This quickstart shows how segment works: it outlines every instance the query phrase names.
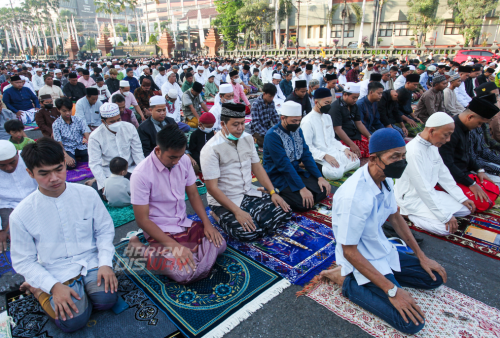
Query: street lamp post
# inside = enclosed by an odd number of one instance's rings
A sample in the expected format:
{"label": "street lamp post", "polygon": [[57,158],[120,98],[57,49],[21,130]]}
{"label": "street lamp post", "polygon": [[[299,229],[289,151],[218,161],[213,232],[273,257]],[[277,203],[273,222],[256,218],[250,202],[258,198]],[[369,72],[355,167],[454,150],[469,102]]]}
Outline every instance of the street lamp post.
{"label": "street lamp post", "polygon": [[297,10],[298,8],[297,15],[297,20],[296,37],[296,56],[298,59],[299,47],[299,41],[300,19],[300,5],[302,1],[301,0],[297,0]]}

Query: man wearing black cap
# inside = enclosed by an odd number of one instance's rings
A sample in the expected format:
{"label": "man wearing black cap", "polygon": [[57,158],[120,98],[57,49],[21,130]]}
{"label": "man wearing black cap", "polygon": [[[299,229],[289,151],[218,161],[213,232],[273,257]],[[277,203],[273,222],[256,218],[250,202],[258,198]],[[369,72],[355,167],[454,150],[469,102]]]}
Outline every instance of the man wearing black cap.
{"label": "man wearing black cap", "polygon": [[398,106],[401,117],[408,131],[408,136],[415,137],[419,133],[423,131],[424,125],[420,119],[416,115],[413,111],[412,105],[413,93],[417,88],[419,84],[420,76],[417,74],[409,74],[407,76],[405,85],[401,88],[397,90],[398,96]]}
{"label": "man wearing black cap", "polygon": [[467,90],[466,92],[465,82],[469,77],[472,71],[472,67],[468,66],[459,66],[458,71],[460,77],[462,81],[462,82],[459,87],[455,89],[456,96],[458,101],[462,106],[467,107],[472,98],[472,97],[468,95]]}
{"label": "man wearing black cap", "polygon": [[[377,73],[372,73],[368,79],[363,81],[359,82],[360,88],[360,92],[359,99],[361,99],[368,95],[368,87],[369,83],[376,82],[381,82],[382,76],[381,74]],[[385,90],[385,85],[384,88]]]}
{"label": "man wearing black cap", "polygon": [[40,108],[39,100],[30,88],[24,86],[24,81],[17,75],[11,77],[10,81],[12,86],[4,91],[3,96],[3,101],[7,108],[17,115],[18,118],[25,124],[32,123],[34,120],[34,115]]}
{"label": "man wearing black cap", "polygon": [[[212,215],[223,229],[232,237],[241,241],[252,241],[275,232],[280,227],[286,224],[291,219],[291,209],[274,188],[266,172],[262,166],[254,145],[253,137],[245,132],[245,104],[223,103],[221,113],[221,131],[209,140],[203,148],[200,155],[200,163],[208,193],[207,199]],[[252,181],[252,172],[269,194],[263,196],[262,192],[253,188]]]}
{"label": "man wearing black cap", "polygon": [[401,67],[401,74],[394,82],[394,89],[397,90],[402,87],[404,87],[404,86],[407,81],[407,76],[411,74],[411,71],[409,67],[405,66],[402,66],[404,67]]}
{"label": "man wearing black cap", "polygon": [[288,101],[293,101],[302,105],[303,117],[307,114],[312,110],[311,103],[307,95],[307,84],[306,80],[299,80],[295,81],[295,88],[293,92],[286,98],[285,102]]}
{"label": "man wearing black cap", "polygon": [[374,72],[374,70],[373,63],[368,63],[366,69],[363,70],[364,74],[363,81],[370,80],[371,76]]}
{"label": "man wearing black cap", "polygon": [[387,128],[391,128],[396,129],[400,133],[403,138],[408,136],[408,131],[405,126],[403,121],[399,113],[398,104],[398,91],[390,89],[383,91],[381,100],[378,103],[377,108],[380,115],[380,120],[383,125]]}
{"label": "man wearing black cap", "polygon": [[446,112],[444,104],[444,97],[443,90],[448,87],[448,82],[445,76],[440,74],[434,76],[432,82],[433,87],[425,92],[420,98],[415,111],[416,116],[425,124],[425,123],[430,116],[436,112]]}
{"label": "man wearing black cap", "polygon": [[38,93],[39,97],[40,97],[45,94],[47,94],[51,95],[51,96],[54,101],[59,98],[63,97],[64,95],[60,87],[54,85],[53,77],[49,74],[45,74],[47,75],[44,75],[44,80],[45,86],[41,87]]}
{"label": "man wearing black cap", "polygon": [[308,87],[309,86],[309,82],[313,79],[313,75],[312,73],[313,69],[313,65],[311,64],[307,64],[305,67],[305,71],[303,77],[306,81]]}
{"label": "man wearing black cap", "polygon": [[356,63],[352,63],[352,69],[351,69],[348,71],[347,72],[348,65],[346,62],[346,69],[347,73],[346,74],[346,78],[347,82],[352,82],[356,83],[359,82],[359,63],[355,62]]}
{"label": "man wearing black cap", "polygon": [[187,123],[190,127],[194,128],[198,128],[198,120],[202,113],[201,111],[202,107],[205,112],[209,111],[204,101],[201,100],[200,94],[203,89],[203,84],[194,81],[193,87],[185,92],[182,97],[182,110]]}
{"label": "man wearing black cap", "polygon": [[86,95],[86,89],[84,84],[79,82],[78,83],[78,78],[77,74],[73,73],[70,73],[68,77],[69,83],[66,84],[63,88],[63,92],[65,96],[69,98],[75,103]]}
{"label": "man wearing black cap", "polygon": [[[440,147],[439,151],[443,160],[456,182],[466,193],[469,191],[473,193],[475,197],[470,199],[479,207],[478,203],[489,200],[488,196],[477,182],[489,181],[498,185],[500,181],[499,177],[495,175],[488,175],[475,157],[471,156],[472,151],[471,148],[472,140],[470,136],[471,131],[490,121],[492,117],[499,113],[499,108],[490,101],[495,100],[493,93],[490,97],[474,97],[465,111],[453,117],[455,124],[455,128],[449,142]],[[477,173],[472,176],[471,171]]]}
{"label": "man wearing black cap", "polygon": [[332,95],[332,101],[333,103],[336,99],[336,91],[338,79],[336,74],[326,74],[324,78],[325,78],[326,86],[324,87],[328,89],[331,91]]}
{"label": "man wearing black cap", "polygon": [[482,67],[480,64],[476,64],[471,67],[471,74],[470,72],[469,77],[464,83],[466,91],[466,92],[469,96],[469,97],[473,98],[475,95],[474,89],[479,85],[476,81],[477,77],[482,73]]}
{"label": "man wearing black cap", "polygon": [[[495,155],[500,154],[500,142],[495,139],[494,136],[499,133],[499,128],[500,114],[496,114],[489,123],[486,123],[481,126],[484,143],[488,146],[490,150],[494,151]],[[491,101],[492,97],[489,94],[494,94],[495,100],[498,100],[499,96],[499,90],[493,82],[486,82],[475,88],[476,96],[479,97],[488,96]]]}
{"label": "man wearing black cap", "polygon": [[239,74],[237,70],[234,70],[229,73],[230,80],[230,84],[233,86],[234,98],[234,102],[239,104],[242,100],[243,101],[245,105],[250,106],[250,103],[247,98],[242,85],[242,81],[239,77]]}
{"label": "man wearing black cap", "polygon": [[60,116],[59,110],[55,107],[54,107],[52,98],[50,94],[45,94],[40,96],[40,103],[42,107],[35,115],[35,120],[42,133],[44,137],[52,137],[52,125],[56,119]]}
{"label": "man wearing black cap", "polygon": [[[484,70],[484,73],[479,75],[476,79],[476,88],[480,85],[489,81],[491,81],[490,78],[495,73],[495,69],[493,68],[488,68]],[[493,80],[494,82],[494,78],[493,76]]]}
{"label": "man wearing black cap", "polygon": [[101,118],[99,110],[103,103],[98,100],[99,96],[99,92],[97,88],[93,87],[86,88],[86,96],[77,101],[75,108],[75,116],[78,116],[83,119],[92,131],[98,127],[101,123]]}

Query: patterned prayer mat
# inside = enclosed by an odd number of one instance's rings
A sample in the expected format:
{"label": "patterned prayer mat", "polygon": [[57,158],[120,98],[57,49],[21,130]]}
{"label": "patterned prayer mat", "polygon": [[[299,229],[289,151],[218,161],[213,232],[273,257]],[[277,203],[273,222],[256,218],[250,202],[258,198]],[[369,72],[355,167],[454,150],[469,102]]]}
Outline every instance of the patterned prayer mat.
{"label": "patterned prayer mat", "polygon": [[103,202],[113,221],[114,225],[114,227],[118,227],[125,224],[135,220],[135,217],[132,205],[124,207],[110,207],[106,201],[103,201]]}
{"label": "patterned prayer mat", "polygon": [[297,213],[297,214],[323,224],[331,228],[331,220],[332,204],[333,192],[327,198],[315,205],[311,210]]}
{"label": "patterned prayer mat", "polygon": [[495,259],[500,260],[500,217],[491,213],[498,213],[500,210],[498,205],[495,205],[494,209],[490,209],[483,214],[476,214],[457,219],[459,226],[456,233],[446,236],[439,236],[424,230],[418,227],[408,220],[407,222],[410,228],[436,238],[438,238],[472,250]]}
{"label": "patterned prayer mat", "polygon": [[[118,315],[112,311],[94,312],[85,328],[71,334],[72,338],[103,337],[134,337],[138,338],[149,337],[174,337],[179,338],[183,337],[176,327],[167,317],[148,297],[144,292],[140,289],[122,272],[116,272],[119,283],[119,296],[129,307]],[[17,325],[12,330],[13,337],[48,338],[64,338],[70,335],[61,331],[49,318],[43,311],[38,301],[32,296],[18,295],[9,295],[7,302],[7,311]]]}
{"label": "patterned prayer mat", "polygon": [[403,338],[407,337],[460,338],[471,338],[476,337],[487,338],[500,337],[500,311],[483,303],[445,286],[432,291],[405,288],[415,300],[426,316],[426,324],[420,332],[414,335],[407,335],[398,331],[375,315],[363,309],[342,296],[341,287],[335,284],[330,285],[316,280],[314,284],[307,287],[303,292],[299,292],[298,295],[306,295],[342,318],[357,326],[374,337],[393,337]]}
{"label": "patterned prayer mat", "polygon": [[[221,337],[289,286],[289,282],[281,277],[273,271],[243,255],[229,246],[224,253],[218,257],[210,276],[204,279],[188,285],[180,285],[163,276],[156,275],[145,269],[144,263],[138,264],[126,256],[124,252],[128,244],[128,240],[117,245],[114,258],[115,264],[115,270],[123,270],[127,275],[148,297],[180,330],[187,337]],[[147,336],[156,337],[148,333]]]}
{"label": "patterned prayer mat", "polygon": [[334,186],[339,187],[353,174],[354,174],[355,170],[350,170],[352,171],[345,172],[343,177],[341,179],[337,180],[327,180],[330,184]]}
{"label": "patterned prayer mat", "polygon": [[6,273],[11,271],[13,275],[14,274],[16,273],[13,268],[11,259],[10,255],[10,251],[5,251],[1,253],[0,254],[0,277]]}
{"label": "patterned prayer mat", "polygon": [[25,129],[24,129],[25,131],[36,130],[40,128],[38,127],[36,122],[33,122],[29,124],[25,124]]}
{"label": "patterned prayer mat", "polygon": [[66,181],[69,182],[76,182],[81,181],[88,178],[92,178],[94,177],[88,165],[88,162],[77,162],[77,165],[75,169],[69,170],[67,172],[67,176]]}
{"label": "patterned prayer mat", "polygon": [[[219,226],[209,214],[210,222],[218,229],[229,245],[236,249],[245,255],[275,271],[292,283],[302,285],[310,281],[313,277],[331,264],[335,258],[335,240],[331,228],[300,215],[294,215],[291,222],[279,229],[274,235],[265,237],[253,242],[240,242],[230,237]],[[197,215],[192,215],[188,218],[196,221],[200,220]],[[207,208],[207,215],[211,210]]]}

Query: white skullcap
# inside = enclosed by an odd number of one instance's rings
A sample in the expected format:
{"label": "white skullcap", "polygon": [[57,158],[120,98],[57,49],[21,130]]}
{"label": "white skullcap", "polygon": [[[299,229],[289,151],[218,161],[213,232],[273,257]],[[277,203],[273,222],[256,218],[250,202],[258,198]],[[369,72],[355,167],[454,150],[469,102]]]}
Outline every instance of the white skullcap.
{"label": "white skullcap", "polygon": [[36,68],[35,71],[38,72],[42,72],[43,70],[39,68]]}
{"label": "white skullcap", "polygon": [[174,74],[174,72],[173,71],[169,71],[166,75],[167,78],[171,76],[170,75]]}
{"label": "white skullcap", "polygon": [[297,103],[293,101],[287,101],[282,104],[280,111],[280,115],[285,116],[295,117],[302,116],[302,105]]}
{"label": "white skullcap", "polygon": [[116,103],[112,103],[106,102],[99,108],[100,114],[102,118],[110,118],[116,116],[120,114],[120,111],[118,106]]}
{"label": "white skullcap", "polygon": [[119,65],[115,65],[114,67],[115,69],[119,69],[122,67]]}
{"label": "white skullcap", "polygon": [[426,70],[431,71],[436,71],[436,67],[432,65],[426,68],[428,69]]}
{"label": "white skullcap", "polygon": [[56,69],[54,72],[55,74],[63,72],[60,70],[62,69]]}
{"label": "white skullcap", "polygon": [[178,96],[178,91],[175,89],[173,88],[169,90],[167,94],[170,98],[177,98]]}
{"label": "white skullcap", "polygon": [[184,69],[190,68],[186,65],[185,65],[181,68]]}
{"label": "white skullcap", "polygon": [[353,94],[359,94],[360,92],[360,84],[352,82],[349,82],[344,85],[344,91]]}
{"label": "white skullcap", "polygon": [[7,140],[0,140],[0,161],[3,161],[11,159],[17,154],[17,151],[13,143]]}
{"label": "white skullcap", "polygon": [[417,70],[416,69],[414,65],[410,65],[408,66],[411,71]]}
{"label": "white skullcap", "polygon": [[280,74],[276,73],[273,75],[273,79],[277,79],[281,80],[282,78],[282,76]]}
{"label": "white skullcap", "polygon": [[112,62],[108,61],[107,64],[109,66],[113,65],[112,64]]}
{"label": "white skullcap", "polygon": [[447,114],[443,112],[436,112],[431,115],[426,122],[425,125],[426,128],[437,127],[443,126],[449,124],[454,123],[454,120]]}
{"label": "white skullcap", "polygon": [[[27,64],[26,67],[29,68],[33,68],[31,64]],[[13,63],[13,62],[12,61],[12,63]]]}
{"label": "white skullcap", "polygon": [[150,105],[150,106],[154,106],[166,104],[166,100],[164,96],[156,95],[157,96],[152,96],[149,101]]}
{"label": "white skullcap", "polygon": [[218,69],[218,71],[222,72],[224,69],[222,66],[219,66]]}
{"label": "white skullcap", "polygon": [[120,87],[130,87],[130,83],[129,82],[125,80],[121,80],[119,84]]}
{"label": "white skullcap", "polygon": [[201,71],[200,70],[204,71],[206,69],[202,66],[198,66],[197,69],[197,71]]}
{"label": "white skullcap", "polygon": [[234,92],[233,87],[231,84],[222,84],[219,89],[220,93],[221,94],[232,93]]}

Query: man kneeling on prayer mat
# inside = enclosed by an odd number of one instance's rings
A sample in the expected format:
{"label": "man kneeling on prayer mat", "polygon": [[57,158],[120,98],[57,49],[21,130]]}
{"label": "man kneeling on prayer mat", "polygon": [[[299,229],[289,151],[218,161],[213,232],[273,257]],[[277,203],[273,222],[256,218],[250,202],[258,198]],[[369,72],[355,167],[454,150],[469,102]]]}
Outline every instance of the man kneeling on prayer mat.
{"label": "man kneeling on prayer mat", "polygon": [[[181,284],[187,284],[207,277],[216,261],[217,256],[223,253],[226,248],[226,244],[220,233],[214,228],[209,220],[196,186],[196,177],[190,160],[185,154],[187,139],[183,132],[175,124],[169,124],[157,133],[157,145],[152,153],[137,166],[135,173],[131,177],[131,200],[138,225],[144,232],[145,237],[149,243],[149,247],[143,245],[137,236],[133,236],[130,240],[127,252],[128,256],[142,256],[147,259],[147,269],[156,273],[167,277]],[[194,222],[187,218],[185,198],[186,193],[191,205],[201,221]]]}
{"label": "man kneeling on prayer mat", "polygon": [[332,121],[329,112],[331,107],[332,97],[331,91],[325,88],[320,88],[315,91],[314,98],[315,104],[311,112],[302,119],[301,128],[306,142],[318,167],[326,179],[331,180],[337,180],[343,177],[345,172],[359,168],[360,164],[359,157],[346,146],[336,139]]}
{"label": "man kneeling on prayer mat", "polygon": [[[455,128],[449,142],[443,145],[439,148],[439,152],[445,164],[448,168],[455,181],[466,194],[470,192],[475,196],[473,200],[478,210],[484,209],[483,202],[489,202],[488,196],[481,186],[475,181],[477,180],[481,183],[488,181],[498,185],[500,184],[500,177],[487,174],[471,154],[470,147],[471,147],[470,132],[484,123],[488,123],[500,110],[495,104],[491,103],[488,97],[474,97],[470,102],[468,108],[463,112],[453,117]],[[494,94],[489,95],[494,96]]]}
{"label": "man kneeling on prayer mat", "polygon": [[12,265],[17,273],[23,276],[27,281],[21,285],[21,291],[28,291],[38,300],[42,309],[63,332],[74,332],[86,326],[93,310],[110,310],[118,299],[118,282],[112,267],[115,249],[113,243],[115,233],[112,219],[95,190],[82,184],[66,183],[66,167],[64,150],[57,141],[45,137],[25,147],[21,155],[29,174],[38,184],[38,188],[28,196],[15,208],[10,217]]}
{"label": "man kneeling on prayer mat", "polygon": [[[438,149],[449,140],[455,128],[454,120],[447,114],[443,112],[436,112],[428,118],[423,132],[419,134],[406,145],[407,152],[406,156],[408,164],[401,178],[396,180],[395,189],[396,200],[402,215],[407,215],[414,224],[427,231],[443,236],[453,234],[458,228],[456,217],[467,216],[476,209],[474,203],[468,199],[456,183],[442,159]],[[435,189],[437,184],[446,191],[439,191]]]}
{"label": "man kneeling on prayer mat", "polygon": [[[300,122],[302,119],[302,106],[296,102],[288,101],[283,104],[281,111],[280,122],[270,129],[267,133],[264,140],[264,167],[273,184],[279,191],[280,196],[289,204],[294,211],[304,211],[309,210],[317,203],[326,198],[329,194],[332,186],[323,178],[315,163],[314,159],[304,139],[300,126]],[[306,171],[299,167],[299,163],[303,163]]]}
{"label": "man kneeling on prayer mat", "polygon": [[[406,287],[429,290],[437,288],[447,281],[446,270],[436,262],[426,257],[418,245],[403,217],[399,213],[393,189],[393,178],[400,178],[406,167],[405,152],[405,141],[398,131],[390,128],[377,130],[372,136],[369,145],[370,156],[368,164],[356,171],[335,193],[332,203],[332,228],[337,242],[336,249],[337,268],[321,272],[320,276],[337,284],[342,287],[342,295],[362,308],[375,314],[396,329],[406,334],[413,334],[418,332],[425,326],[425,317],[419,306],[407,291],[400,287]],[[381,228],[387,219],[399,236],[414,251],[415,257],[397,251],[385,236]]]}
{"label": "man kneeling on prayer mat", "polygon": [[[245,104],[223,103],[221,114],[221,131],[209,140],[203,148],[200,155],[200,163],[208,193],[207,200],[213,217],[226,232],[234,238],[241,241],[252,241],[275,232],[277,228],[281,227],[290,221],[291,215],[290,207],[279,195],[261,164],[251,135],[245,132]],[[252,183],[252,172],[269,194],[263,195]]]}

